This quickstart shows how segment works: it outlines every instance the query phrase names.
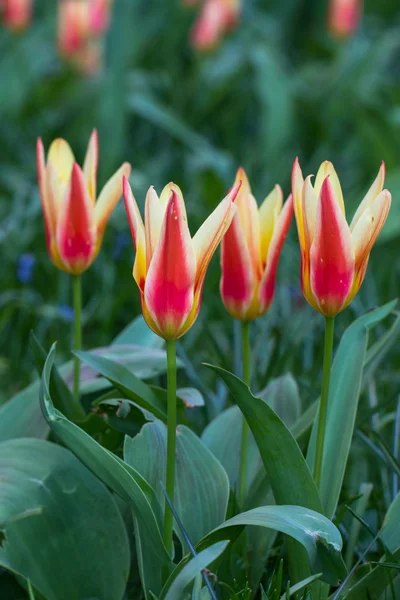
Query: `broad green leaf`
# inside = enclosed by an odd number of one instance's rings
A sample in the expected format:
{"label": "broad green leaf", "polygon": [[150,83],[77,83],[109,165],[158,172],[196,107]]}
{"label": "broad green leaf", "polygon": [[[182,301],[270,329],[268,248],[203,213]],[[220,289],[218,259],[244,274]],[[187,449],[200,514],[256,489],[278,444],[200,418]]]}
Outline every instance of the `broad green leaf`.
{"label": "broad green leaf", "polygon": [[[209,424],[204,430],[202,434],[202,439],[204,443],[219,461],[223,466],[229,478],[231,488],[236,492],[238,487],[239,478],[240,456],[243,417],[237,405],[223,411],[214,419]],[[251,433],[249,439],[247,467],[247,491],[250,488],[257,473],[262,465],[258,448]]]}
{"label": "broad green leaf", "polygon": [[[47,437],[49,429],[40,409],[39,400],[39,390],[40,384],[38,380],[22,390],[0,407],[0,441],[22,437],[32,437],[42,439]],[[116,337],[113,344],[137,344],[141,346],[157,349],[163,345],[163,341],[151,331],[145,323],[142,316],[139,316]],[[72,362],[70,361],[58,369],[62,377],[68,377],[68,373],[72,373]],[[82,381],[82,391],[89,391],[85,387],[86,383]]]}
{"label": "broad green leaf", "polygon": [[219,367],[207,365],[221,376],[231,392],[232,398],[244,415],[254,436],[277,503],[282,504],[293,503],[320,512],[322,507],[318,496],[318,492],[308,467],[295,439],[280,418],[266,402],[252,395],[248,386],[241,380],[231,373]]}
{"label": "broad green leaf", "polygon": [[[263,400],[252,395],[248,386],[237,377],[225,370],[215,366],[207,365],[221,376],[231,393],[233,399],[244,415],[256,441],[277,504],[293,504],[305,507],[322,513],[322,507],[315,483],[299,447],[293,436],[279,417]],[[295,583],[309,576],[307,558],[301,548],[289,541],[289,545],[291,572],[291,579]]]}
{"label": "broad green leaf", "polygon": [[142,381],[136,377],[124,366],[107,359],[88,352],[79,351],[75,354],[80,358],[82,362],[94,369],[111,382],[126,398],[131,400],[140,407],[150,412],[155,416],[165,422],[166,420],[166,409],[152,389]]}
{"label": "broad green leaf", "polygon": [[49,429],[47,424],[41,412],[38,400],[39,396],[39,381],[36,381],[24,389],[3,405],[0,408],[0,441],[23,437],[43,439],[47,437]]}
{"label": "broad green leaf", "polygon": [[84,598],[95,598],[107,600],[122,600],[130,569],[130,553],[128,537],[122,517],[113,497],[104,485],[85,468],[68,450],[49,442],[33,439],[18,439],[0,443],[0,526],[4,539],[1,549],[0,564],[29,580],[35,588],[49,600],[80,600]]}
{"label": "broad green leaf", "polygon": [[54,408],[49,391],[49,380],[55,356],[55,348],[53,344],[46,361],[41,381],[40,400],[43,413],[51,429],[76,456],[101,480],[131,506],[137,519],[148,537],[154,552],[161,562],[168,563],[168,556],[162,538],[162,524],[161,509],[156,497],[154,491],[138,472],[101,446],[80,428],[68,420]]}
{"label": "broad green leaf", "polygon": [[257,395],[267,403],[283,421],[287,427],[291,429],[301,416],[301,402],[297,384],[291,373],[287,373],[277,378],[271,380],[267,386],[261,391]]}
{"label": "broad green leaf", "polygon": [[160,600],[181,600],[185,592],[193,581],[201,572],[218,558],[225,550],[229,542],[227,541],[220,541],[215,543],[202,551],[186,563],[184,567],[178,572],[172,582],[168,581],[160,596]]}
{"label": "broad green leaf", "polygon": [[119,345],[132,344],[150,348],[162,348],[165,344],[164,340],[155,334],[147,325],[142,315],[138,315],[135,319],[120,332],[112,342],[112,346]]}
{"label": "broad green leaf", "polygon": [[[320,491],[321,500],[326,514],[331,517],[336,509],[342,485],[353,434],[362,380],[364,363],[366,356],[369,329],[375,326],[392,312],[397,302],[393,301],[357,319],[345,332],[341,340],[332,365],[328,410],[324,446],[324,450]],[[317,427],[316,419],[313,429],[308,451],[307,460],[311,470],[313,468]]]}
{"label": "broad green leaf", "polygon": [[322,573],[321,579],[333,585],[337,585],[338,581],[345,576],[346,570],[341,556],[342,540],[340,533],[333,523],[321,514],[312,510],[299,506],[289,505],[280,505],[278,506],[263,506],[240,514],[230,519],[218,527],[199,543],[198,548],[200,549],[218,539],[227,539],[230,528],[241,528],[249,525],[271,529],[282,532],[298,541],[306,550],[312,573]]}
{"label": "broad green leaf", "polygon": [[[229,497],[229,484],[227,476],[222,466],[199,438],[191,430],[184,426],[179,426],[177,430],[176,449],[176,464],[174,506],[192,543],[195,544],[208,533],[224,521]],[[161,485],[165,480],[167,437],[167,428],[161,421],[145,424],[139,434],[133,438],[126,437],[124,447],[124,460],[138,471],[150,484],[156,492],[160,505],[164,506],[165,500]],[[188,549],[179,528],[175,527],[176,531],[186,554]]]}

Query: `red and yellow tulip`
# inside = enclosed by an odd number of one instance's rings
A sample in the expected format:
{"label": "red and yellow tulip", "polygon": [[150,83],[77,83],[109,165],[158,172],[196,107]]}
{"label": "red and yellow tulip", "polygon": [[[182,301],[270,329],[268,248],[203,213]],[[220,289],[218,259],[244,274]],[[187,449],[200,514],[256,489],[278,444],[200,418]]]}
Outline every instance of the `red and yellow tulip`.
{"label": "red and yellow tulip", "polygon": [[301,252],[301,282],[303,293],[310,305],[327,317],[333,317],[350,304],[362,284],[367,268],[370,252],[386,220],[391,205],[391,194],[383,188],[385,176],[385,168],[383,163],[374,182],[359,206],[349,226],[346,221],[344,200],[339,180],[332,163],[325,161],[320,168],[313,186],[310,175],[304,180],[297,158],[292,173],[292,191]]}
{"label": "red and yellow tulip", "polygon": [[92,73],[98,70],[101,65],[102,47],[102,37],[109,26],[112,0],[61,0],[59,4],[58,31],[58,45],[61,54],[72,61],[80,70],[86,73]]}
{"label": "red and yellow tulip", "polygon": [[92,264],[98,254],[107,222],[122,193],[122,178],[130,176],[131,166],[125,162],[109,180],[100,193],[96,203],[96,181],[98,161],[98,142],[97,131],[92,132],[82,170],[76,162],[72,150],[66,141],[60,138],[53,141],[49,150],[46,164],[44,148],[40,138],[37,143],[37,166],[39,187],[45,224],[48,253],[56,266],[65,271],[75,275],[81,274]]}
{"label": "red and yellow tulip", "polygon": [[234,28],[238,22],[241,8],[241,0],[204,0],[200,13],[192,32],[192,42],[195,48],[205,51],[214,48],[220,41],[226,32]]}
{"label": "red and yellow tulip", "polygon": [[345,38],[350,36],[357,28],[362,15],[362,0],[330,0],[328,16],[328,27],[330,32],[335,36],[339,38]]}
{"label": "red and yellow tulip", "polygon": [[2,9],[3,15],[3,21],[8,28],[14,31],[21,31],[30,25],[32,17],[33,4],[33,0],[0,0],[0,9]]}
{"label": "red and yellow tulip", "polygon": [[166,185],[159,198],[152,186],[147,193],[145,205],[145,220],[144,224],[128,181],[124,179],[124,199],[136,253],[133,271],[133,275],[140,291],[143,315],[149,327],[162,338],[169,340],[177,339],[187,332],[196,320],[200,309],[203,284],[208,265],[217,247],[230,224],[236,209],[234,203],[240,184],[236,185],[222,202],[215,209],[192,238],[188,227],[185,206],[181,190],[173,183]]}
{"label": "red and yellow tulip", "polygon": [[238,210],[221,244],[221,263],[222,275],[220,285],[221,297],[228,312],[234,317],[243,321],[247,321],[257,318],[267,311],[273,300],[278,263],[285,238],[289,229],[293,213],[293,204],[291,195],[283,206],[283,192],[277,184],[259,208],[252,193],[248,179],[243,169],[239,169],[235,181],[243,181],[236,200]]}

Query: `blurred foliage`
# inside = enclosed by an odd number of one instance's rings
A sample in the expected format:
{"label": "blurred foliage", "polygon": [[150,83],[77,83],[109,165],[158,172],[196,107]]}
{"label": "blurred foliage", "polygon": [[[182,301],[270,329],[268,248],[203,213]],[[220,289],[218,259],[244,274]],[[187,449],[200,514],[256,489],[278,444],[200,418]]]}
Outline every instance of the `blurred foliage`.
{"label": "blurred foliage", "polygon": [[[132,162],[131,184],[140,204],[151,183],[159,190],[172,179],[182,187],[187,202],[190,226],[193,232],[230,187],[239,163],[246,168],[259,203],[277,181],[288,195],[293,157],[299,155],[304,172],[316,172],[320,162],[327,158],[335,163],[342,182],[350,216],[385,159],[388,172],[387,185],[394,197],[391,213],[378,246],[374,248],[366,280],[356,301],[338,320],[338,336],[354,316],[397,295],[400,272],[399,240],[400,210],[397,198],[400,187],[400,14],[397,1],[365,2],[366,13],[356,37],[339,42],[326,34],[326,3],[316,0],[246,1],[240,27],[211,54],[199,56],[189,45],[189,32],[197,13],[175,0],[117,0],[105,49],[105,69],[90,79],[71,71],[56,54],[56,8],[53,0],[36,1],[34,26],[19,36],[0,30],[0,226],[0,401],[25,385],[34,375],[26,341],[32,328],[47,348],[54,339],[60,340],[59,352],[68,358],[72,312],[70,278],[53,267],[46,254],[35,168],[35,140],[40,135],[47,147],[57,135],[67,138],[81,161],[92,127],[98,127],[100,138],[100,186],[124,159]],[[261,387],[270,376],[291,369],[300,380],[305,395],[315,396],[319,349],[322,320],[305,305],[299,290],[297,239],[294,225],[280,264],[276,301],[269,314],[257,324],[261,361],[257,368]],[[131,276],[133,251],[124,209],[120,202],[107,229],[102,252],[93,267],[84,276],[85,347],[103,346],[140,311],[138,292]],[[181,353],[189,352],[196,367],[204,360],[222,360],[229,369],[234,365],[234,329],[218,295],[219,259],[214,259],[207,278],[200,320],[182,342]],[[283,327],[291,317],[291,329]]]}

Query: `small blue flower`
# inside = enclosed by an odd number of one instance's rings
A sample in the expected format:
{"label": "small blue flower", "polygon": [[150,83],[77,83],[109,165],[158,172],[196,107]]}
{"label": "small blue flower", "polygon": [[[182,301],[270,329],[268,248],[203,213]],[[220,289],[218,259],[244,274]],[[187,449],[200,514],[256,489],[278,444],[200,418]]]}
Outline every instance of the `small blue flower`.
{"label": "small blue flower", "polygon": [[71,323],[74,319],[74,311],[72,307],[68,305],[62,304],[58,305],[58,310],[61,317],[65,320]]}
{"label": "small blue flower", "polygon": [[25,253],[20,256],[18,261],[17,270],[17,277],[20,282],[24,284],[28,283],[32,280],[34,267],[36,260],[35,256],[29,253]]}

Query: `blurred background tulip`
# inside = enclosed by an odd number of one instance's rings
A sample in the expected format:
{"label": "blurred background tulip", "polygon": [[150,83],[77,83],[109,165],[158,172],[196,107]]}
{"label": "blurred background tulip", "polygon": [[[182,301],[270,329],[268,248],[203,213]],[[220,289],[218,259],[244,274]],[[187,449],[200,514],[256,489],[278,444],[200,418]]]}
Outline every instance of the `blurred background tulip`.
{"label": "blurred background tulip", "polygon": [[0,0],[0,11],[2,11],[3,21],[6,27],[13,31],[22,31],[30,25],[32,19],[33,7],[33,0]]}
{"label": "blurred background tulip", "polygon": [[363,7],[363,0],[330,0],[328,19],[328,28],[331,34],[339,38],[346,38],[352,35],[356,30],[362,17]]}
{"label": "blurred background tulip", "polygon": [[102,60],[102,37],[107,31],[110,23],[112,0],[59,0],[58,23],[58,44],[61,55],[69,59],[71,63],[84,73],[89,74],[95,73],[101,68]]}
{"label": "blurred background tulip", "polygon": [[239,18],[241,7],[241,0],[204,0],[202,5],[191,35],[192,43],[196,49],[205,51],[213,49],[221,40],[223,36],[237,25]]}

